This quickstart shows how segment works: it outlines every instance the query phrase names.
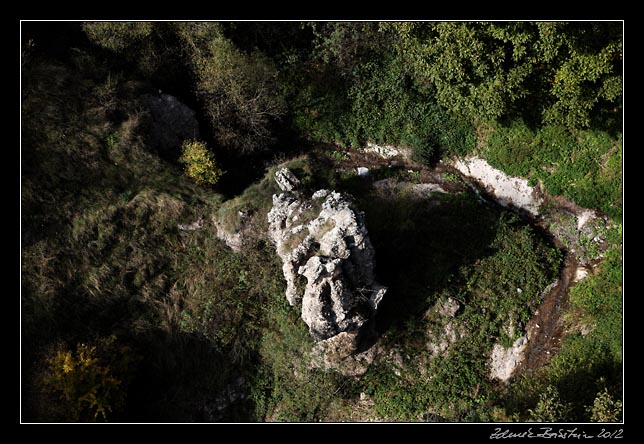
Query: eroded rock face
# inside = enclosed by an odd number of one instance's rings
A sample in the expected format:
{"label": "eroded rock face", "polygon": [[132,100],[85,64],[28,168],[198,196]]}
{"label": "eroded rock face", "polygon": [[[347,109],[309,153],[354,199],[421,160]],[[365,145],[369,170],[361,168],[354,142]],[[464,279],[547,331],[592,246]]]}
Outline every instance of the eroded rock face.
{"label": "eroded rock face", "polygon": [[[364,223],[363,214],[353,208],[346,196],[327,190],[319,190],[309,199],[294,193],[281,193],[273,196],[273,207],[268,215],[269,235],[276,246],[278,254],[283,262],[283,271],[287,284],[286,297],[291,305],[302,304],[302,317],[316,341],[326,340],[344,332],[356,332],[374,314],[387,289],[374,280],[374,251]],[[290,175],[279,171],[275,178],[279,182]]]}
{"label": "eroded rock face", "polygon": [[282,168],[275,173],[275,178],[276,182],[281,190],[287,192],[293,191],[299,186],[300,182],[294,174],[290,170],[286,168]]}

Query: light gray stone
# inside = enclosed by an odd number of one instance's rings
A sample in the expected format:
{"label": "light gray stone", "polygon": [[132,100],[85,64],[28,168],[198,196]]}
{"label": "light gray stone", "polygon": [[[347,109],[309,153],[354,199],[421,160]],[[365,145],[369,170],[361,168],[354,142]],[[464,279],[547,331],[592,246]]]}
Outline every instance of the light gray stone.
{"label": "light gray stone", "polygon": [[[344,332],[356,332],[373,316],[388,289],[375,281],[373,270],[375,265],[374,251],[365,226],[363,214],[353,207],[347,196],[329,190],[319,190],[309,199],[288,193],[273,195],[273,206],[268,214],[269,234],[283,263],[283,272],[287,284],[286,297],[291,305],[302,304],[301,316],[316,341],[326,340]],[[289,176],[278,171],[281,177]]]}
{"label": "light gray stone", "polygon": [[287,168],[282,168],[275,173],[275,179],[279,187],[282,191],[289,192],[296,190],[300,183],[299,179]]}

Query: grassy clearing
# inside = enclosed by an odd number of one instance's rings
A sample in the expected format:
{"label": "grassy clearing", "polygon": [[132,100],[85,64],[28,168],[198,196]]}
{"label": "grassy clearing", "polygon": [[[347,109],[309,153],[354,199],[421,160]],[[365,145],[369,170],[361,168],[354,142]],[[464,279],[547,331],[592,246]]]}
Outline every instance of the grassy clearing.
{"label": "grassy clearing", "polygon": [[[490,406],[501,399],[488,378],[487,360],[494,342],[511,343],[519,333],[518,328],[508,337],[508,325],[524,326],[540,301],[540,292],[557,274],[561,259],[559,252],[553,249],[536,233],[505,210],[480,204],[469,194],[442,197],[438,202],[421,204],[417,202],[405,204],[404,198],[385,203],[371,197],[362,203],[366,213],[371,237],[378,252],[378,272],[382,283],[390,287],[377,318],[377,327],[386,331],[390,342],[402,350],[404,365],[401,376],[397,377],[387,368],[373,368],[358,385],[375,400],[375,410],[379,415],[396,420],[409,421],[442,420],[457,421],[490,420]],[[442,331],[447,322],[433,312],[432,306],[437,301],[448,296],[458,300],[463,307],[452,321],[452,330],[465,333],[463,338],[456,338],[446,355],[429,358],[428,345],[434,333]],[[415,258],[411,261],[400,261],[401,257]]]}
{"label": "grassy clearing", "polygon": [[[595,274],[573,289],[567,321],[573,332],[549,367],[512,385],[507,395],[488,379],[486,361],[494,342],[510,345],[539,302],[540,291],[554,279],[561,262],[560,254],[510,212],[480,203],[472,194],[438,195],[423,204],[404,196],[393,200],[367,194],[368,183],[353,175],[336,174],[330,162],[344,156],[327,156],[327,162],[301,157],[284,163],[301,179],[304,193],[324,187],[355,192],[357,207],[365,211],[370,236],[377,252],[378,280],[390,288],[378,314],[376,328],[386,336],[386,346],[399,349],[402,363],[398,377],[388,365],[373,366],[363,378],[344,378],[334,373],[309,369],[305,361],[313,342],[296,309],[286,303],[279,260],[270,244],[253,238],[242,254],[235,255],[213,236],[213,216],[234,232],[242,227],[241,217],[249,217],[264,231],[272,194],[279,191],[272,177],[277,166],[269,168],[264,179],[226,202],[217,194],[186,179],[176,165],[161,160],[147,145],[148,116],[137,99],[143,86],[126,81],[93,56],[77,50],[68,66],[36,60],[26,62],[23,73],[22,212],[23,415],[25,420],[92,420],[97,410],[109,420],[150,421],[266,420],[317,421],[357,402],[363,392],[373,401],[371,417],[408,421],[569,420],[616,420],[621,412],[621,238],[621,228],[608,231],[612,247]],[[295,125],[311,131],[311,137],[357,145],[367,140],[412,145],[425,161],[439,154],[464,154],[473,148],[473,129],[406,88],[394,60],[380,60],[355,71],[363,86],[334,90],[339,97],[327,98],[295,117]],[[597,206],[615,218],[621,217],[621,142],[596,131],[568,132],[552,125],[536,131],[517,124],[508,128],[494,125],[479,148],[492,163],[510,173],[543,181],[550,193],[567,195],[583,206]],[[116,402],[88,412],[70,408],[83,395],[84,375],[66,403],[43,382],[56,375],[51,362],[82,359],[75,352],[85,349],[82,343],[96,346],[96,372],[128,382]],[[251,396],[217,414],[216,400],[241,375]],[[427,344],[450,323],[457,335],[444,354],[431,357]],[[462,305],[455,319],[443,319],[434,312],[432,304],[451,296]],[[202,219],[206,222],[203,229],[184,233],[176,227]],[[127,349],[135,357],[125,365],[114,350]],[[313,92],[305,87],[296,99],[307,102]]]}
{"label": "grassy clearing", "polygon": [[[147,149],[145,134],[147,119],[131,90],[131,84],[117,82],[106,72],[100,73],[100,64],[88,71],[42,62],[33,62],[25,72],[23,109],[22,254],[23,377],[25,381],[24,420],[69,419],[70,411],[41,384],[48,360],[58,349],[67,350],[109,336],[143,358],[140,364],[125,370],[132,382],[128,388],[125,407],[109,412],[106,419],[147,420],[195,420],[210,393],[216,393],[247,364],[254,331],[244,330],[241,326],[253,327],[246,318],[260,315],[257,307],[277,272],[263,260],[236,257],[206,232],[213,229],[208,225],[201,231],[183,233],[176,227],[216,213],[222,197],[187,180],[176,166],[164,162]],[[108,352],[102,366],[113,366]]]}

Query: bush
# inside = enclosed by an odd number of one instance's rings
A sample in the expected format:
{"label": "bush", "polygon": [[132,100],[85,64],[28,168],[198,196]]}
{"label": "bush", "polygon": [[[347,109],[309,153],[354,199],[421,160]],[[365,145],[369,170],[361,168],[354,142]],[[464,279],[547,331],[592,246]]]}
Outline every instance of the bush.
{"label": "bush", "polygon": [[562,401],[559,393],[556,388],[552,386],[548,386],[544,392],[539,396],[539,400],[535,408],[530,410],[530,420],[536,422],[564,422],[568,421],[571,408],[569,405]]}
{"label": "bush", "polygon": [[134,361],[131,350],[127,347],[116,344],[116,337],[111,337],[92,344],[79,343],[74,350],[63,349],[56,352],[47,362],[47,372],[44,378],[44,386],[56,396],[61,404],[60,410],[64,412],[65,420],[78,421],[105,421],[120,413],[125,405],[125,396],[131,370],[130,366]]}
{"label": "bush", "polygon": [[82,28],[85,32],[91,41],[103,47],[116,52],[122,51],[136,43],[140,42],[149,37],[152,32],[153,24],[149,22],[86,22],[82,24]]}
{"label": "bush", "polygon": [[205,142],[193,141],[185,141],[182,145],[182,153],[179,162],[185,165],[185,174],[200,184],[208,184],[212,185],[216,183],[224,172],[216,165],[214,155],[207,148]]}
{"label": "bush", "polygon": [[622,420],[622,402],[619,400],[614,400],[606,387],[604,390],[598,393],[593,403],[592,407],[589,408],[590,420],[596,422],[617,422]]}

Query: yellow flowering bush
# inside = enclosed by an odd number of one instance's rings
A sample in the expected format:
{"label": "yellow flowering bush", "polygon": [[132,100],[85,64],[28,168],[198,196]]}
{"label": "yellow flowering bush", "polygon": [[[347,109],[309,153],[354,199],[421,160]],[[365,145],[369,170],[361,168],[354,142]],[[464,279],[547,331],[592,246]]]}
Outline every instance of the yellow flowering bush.
{"label": "yellow flowering bush", "polygon": [[[48,370],[45,382],[47,389],[60,400],[67,410],[67,417],[72,420],[106,421],[125,405],[125,382],[115,375],[115,371],[99,359],[99,353],[96,346],[82,343],[77,345],[75,351],[65,350],[60,350],[47,360]],[[120,349],[127,354],[128,349]]]}
{"label": "yellow flowering bush", "polygon": [[208,149],[204,142],[187,140],[182,144],[182,154],[179,160],[180,163],[184,164],[184,170],[186,175],[200,184],[215,184],[224,172],[216,165],[214,155]]}

